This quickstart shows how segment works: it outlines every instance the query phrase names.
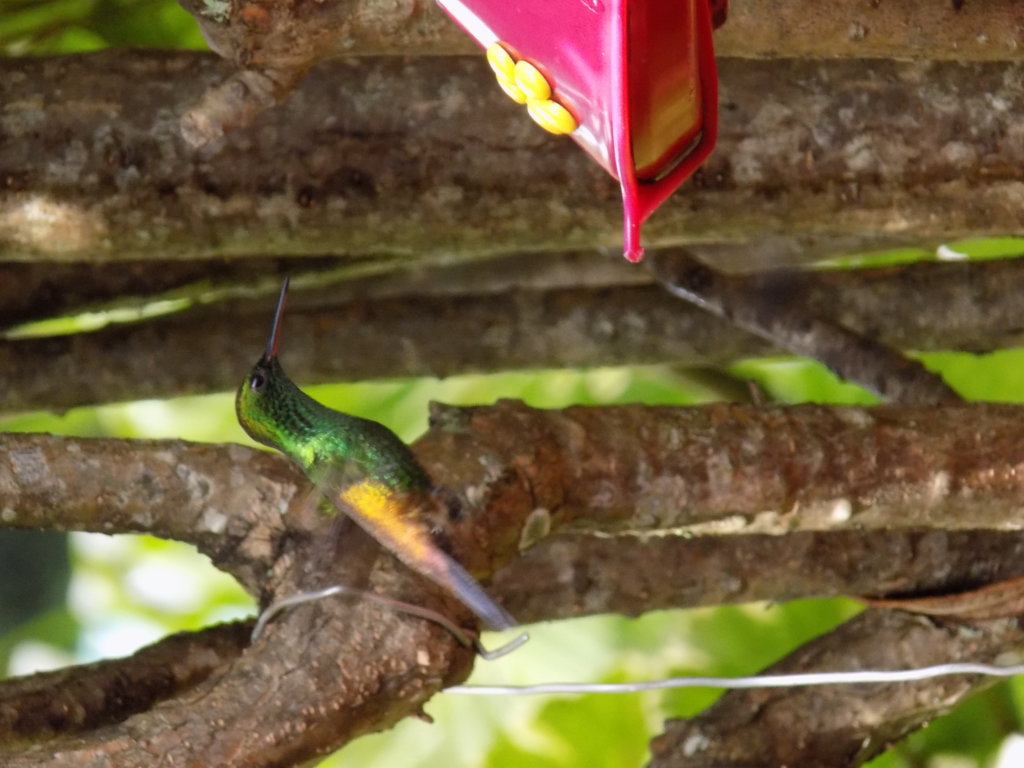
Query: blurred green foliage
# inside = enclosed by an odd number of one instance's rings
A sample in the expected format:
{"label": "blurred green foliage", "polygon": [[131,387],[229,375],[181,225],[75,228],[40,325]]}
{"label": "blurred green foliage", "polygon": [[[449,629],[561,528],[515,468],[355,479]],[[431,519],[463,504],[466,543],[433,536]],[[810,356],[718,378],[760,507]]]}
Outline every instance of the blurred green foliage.
{"label": "blurred green foliage", "polygon": [[[435,725],[409,719],[387,733],[362,738],[323,763],[327,766],[459,766],[572,768],[578,766],[618,768],[644,763],[647,741],[667,717],[693,715],[716,698],[719,692],[699,689],[631,695],[488,699],[437,696],[428,707]],[[555,680],[612,681],[684,674],[750,674],[857,612],[856,602],[837,599],[653,613],[637,619],[593,617],[532,628],[533,642],[508,658],[478,665],[473,681],[499,683],[526,683]],[[67,600],[48,600],[48,607],[0,639],[0,662],[13,652],[11,663],[16,670],[127,652],[166,633],[197,627],[253,610],[251,602],[235,584],[187,546],[143,537],[72,536],[73,570]],[[333,407],[381,420],[409,441],[425,429],[427,400],[472,404],[516,396],[537,407],[632,402],[684,405],[744,392],[726,377],[657,367],[559,371],[313,387],[310,393]],[[0,0],[0,42],[6,55],[49,55],[117,46],[203,48],[194,21],[172,0]],[[78,436],[178,437],[196,440],[249,442],[235,422],[230,393],[210,396],[75,409],[64,414],[24,414],[0,419],[0,429],[51,432]],[[1024,701],[1024,681],[1013,679],[973,699],[871,764],[877,768],[963,768],[988,764],[1005,735],[1020,730]],[[756,382],[768,398],[789,402],[866,403],[875,399],[859,388],[839,381],[820,365],[801,360],[745,360],[729,368],[728,377]],[[981,356],[948,353],[923,355],[922,359],[971,399],[1020,401],[1024,374],[1020,349]],[[1024,253],[1024,239],[1005,238],[950,244],[943,257],[989,258]],[[835,259],[822,267],[845,268],[934,257],[928,251],[912,250]],[[53,571],[62,567],[52,554],[31,558]]]}
{"label": "blurred green foliage", "polygon": [[0,0],[0,44],[5,55],[49,55],[96,50],[111,47],[151,47],[204,49],[205,44],[192,18],[173,0]]}

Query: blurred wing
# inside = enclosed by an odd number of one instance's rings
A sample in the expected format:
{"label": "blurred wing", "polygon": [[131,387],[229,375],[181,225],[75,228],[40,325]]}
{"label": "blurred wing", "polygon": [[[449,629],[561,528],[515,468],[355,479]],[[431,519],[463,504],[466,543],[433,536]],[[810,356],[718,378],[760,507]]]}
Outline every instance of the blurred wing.
{"label": "blurred wing", "polygon": [[348,483],[340,471],[337,477],[326,478],[320,487],[335,506],[348,514],[379,542],[405,564],[454,594],[482,620],[493,629],[504,630],[516,626],[518,622],[493,600],[464,568],[436,545],[420,521],[415,518],[412,496],[391,490],[381,483],[371,479],[364,479]]}

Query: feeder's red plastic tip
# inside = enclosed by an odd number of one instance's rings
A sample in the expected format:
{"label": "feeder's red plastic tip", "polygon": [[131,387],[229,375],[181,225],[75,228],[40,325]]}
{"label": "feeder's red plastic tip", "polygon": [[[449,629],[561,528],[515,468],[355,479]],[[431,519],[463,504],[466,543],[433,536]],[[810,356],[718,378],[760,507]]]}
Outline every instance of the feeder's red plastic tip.
{"label": "feeder's red plastic tip", "polygon": [[638,212],[632,209],[629,200],[625,202],[624,219],[624,255],[627,260],[633,263],[638,263],[643,259],[644,250],[640,242],[640,222]]}

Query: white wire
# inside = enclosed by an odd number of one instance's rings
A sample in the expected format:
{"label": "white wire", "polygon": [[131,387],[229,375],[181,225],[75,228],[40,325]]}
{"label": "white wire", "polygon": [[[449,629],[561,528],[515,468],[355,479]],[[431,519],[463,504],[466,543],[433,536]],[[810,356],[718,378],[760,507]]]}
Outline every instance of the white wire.
{"label": "white wire", "polygon": [[[1024,664],[1004,666],[970,662],[952,662],[943,664],[904,670],[859,670],[731,677],[690,676],[621,683],[553,683],[530,685],[463,685],[447,688],[443,692],[458,695],[506,695],[517,696],[594,693],[599,694],[618,694],[691,687],[704,687],[728,689],[756,689],[807,686],[910,682],[944,676],[970,674],[994,677],[1010,677],[1024,673]],[[258,638],[269,621],[285,608],[335,595],[361,596],[441,624],[451,631],[460,641],[473,646],[486,658],[496,658],[517,648],[529,638],[525,633],[495,651],[489,652],[440,614],[340,584],[325,589],[297,594],[274,603],[260,615],[252,634],[252,641]]]}
{"label": "white wire", "polygon": [[690,687],[706,687],[730,689],[746,689],[873,683],[890,683],[916,681],[937,677],[961,674],[972,674],[995,677],[1008,677],[1024,673],[1024,664],[1002,666],[979,663],[963,662],[942,664],[908,670],[872,670],[821,672],[735,677],[694,676],[669,678],[659,680],[621,683],[555,683],[519,686],[511,685],[464,685],[447,688],[444,692],[459,695],[533,695],[587,693],[616,694]]}

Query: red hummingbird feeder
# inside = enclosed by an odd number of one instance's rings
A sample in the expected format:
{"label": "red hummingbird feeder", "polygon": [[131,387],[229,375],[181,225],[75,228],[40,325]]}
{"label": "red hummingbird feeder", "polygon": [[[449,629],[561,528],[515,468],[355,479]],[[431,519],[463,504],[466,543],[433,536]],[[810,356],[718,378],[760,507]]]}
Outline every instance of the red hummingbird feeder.
{"label": "red hummingbird feeder", "polygon": [[500,86],[512,99],[525,106],[530,116],[549,132],[569,135],[621,184],[624,209],[624,253],[630,261],[639,261],[644,253],[640,243],[640,225],[701,165],[713,148],[717,133],[717,77],[711,31],[725,21],[728,0],[438,0],[439,5],[483,47]]}

